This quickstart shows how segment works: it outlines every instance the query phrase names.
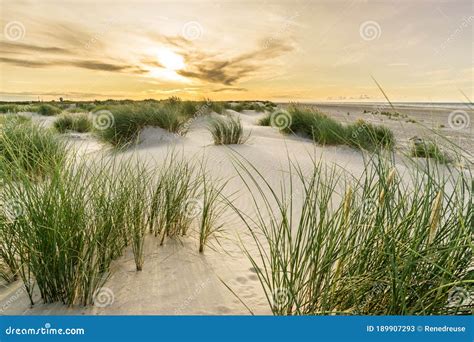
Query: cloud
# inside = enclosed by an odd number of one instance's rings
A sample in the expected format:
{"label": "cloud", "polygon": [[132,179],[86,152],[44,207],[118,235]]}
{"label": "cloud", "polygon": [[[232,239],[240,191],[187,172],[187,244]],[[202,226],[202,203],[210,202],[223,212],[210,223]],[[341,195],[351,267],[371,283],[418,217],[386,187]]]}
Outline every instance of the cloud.
{"label": "cloud", "polygon": [[40,52],[51,53],[70,54],[73,52],[68,49],[50,46],[41,46],[29,44],[20,43],[6,42],[0,42],[0,50],[3,53],[11,53],[15,54],[19,53],[30,52],[36,53]]}
{"label": "cloud", "polygon": [[[190,42],[184,43],[180,39],[176,40],[168,38],[167,41],[173,42],[177,41],[180,43],[174,45],[181,49],[180,53],[184,56],[187,65],[186,69],[178,71],[181,76],[194,78],[211,83],[217,83],[229,86],[232,85],[246,77],[260,71],[268,66],[270,60],[281,56],[288,52],[292,51],[293,47],[286,41],[276,39],[272,39],[270,44],[259,44],[260,47],[250,52],[243,53],[232,58],[225,59],[217,55],[212,55],[189,48]],[[182,48],[180,44],[188,44],[187,49]],[[264,42],[269,42],[269,40],[261,40]]]}
{"label": "cloud", "polygon": [[0,57],[1,62],[13,65],[22,67],[37,68],[48,67],[65,66],[69,66],[86,69],[93,70],[107,71],[112,72],[129,72],[139,74],[145,73],[148,71],[134,65],[126,65],[122,64],[105,62],[94,60],[45,60],[41,61],[37,60],[28,60],[16,58],[10,58]]}
{"label": "cloud", "polygon": [[48,65],[48,63],[39,61],[29,61],[22,59],[12,58],[0,57],[1,62],[17,66],[24,67],[36,68],[37,67],[43,67]]}
{"label": "cloud", "polygon": [[223,88],[218,88],[211,91],[214,92],[222,92],[226,91],[239,92],[244,92],[248,90],[249,89],[238,87],[221,87]]}
{"label": "cloud", "polygon": [[89,98],[93,97],[114,96],[118,96],[109,94],[105,95],[102,93],[98,93],[76,92],[65,92],[51,91],[47,92],[37,91],[38,92],[32,91],[25,91],[21,92],[2,92],[0,95],[5,96],[53,96],[60,97]]}
{"label": "cloud", "polygon": [[165,68],[164,67],[158,60],[150,58],[144,58],[146,59],[142,59],[141,62],[142,63],[148,66],[161,68]]}
{"label": "cloud", "polygon": [[130,66],[123,65],[113,64],[97,61],[83,60],[85,61],[81,61],[63,62],[65,65],[69,65],[81,68],[93,70],[112,71],[125,71],[130,70]]}

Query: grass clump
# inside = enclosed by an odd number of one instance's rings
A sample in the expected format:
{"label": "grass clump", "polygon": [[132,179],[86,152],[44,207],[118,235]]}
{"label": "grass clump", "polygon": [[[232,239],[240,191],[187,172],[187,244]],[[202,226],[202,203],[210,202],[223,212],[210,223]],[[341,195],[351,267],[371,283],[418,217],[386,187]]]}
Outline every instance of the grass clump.
{"label": "grass clump", "polygon": [[263,126],[271,126],[271,114],[267,114],[258,121],[258,125]]}
{"label": "grass clump", "polygon": [[360,178],[348,177],[335,168],[329,168],[315,161],[311,172],[305,172],[296,164],[289,162],[287,181],[278,189],[267,182],[265,176],[242,158],[236,158],[237,168],[255,203],[264,203],[255,208],[256,218],[250,217],[234,207],[256,243],[257,251],[244,249],[256,272],[272,312],[276,315],[419,315],[467,313],[472,311],[465,304],[452,302],[452,292],[462,287],[467,294],[473,287],[473,281],[469,279],[469,270],[472,265],[472,183],[472,174],[456,171],[448,175],[435,164],[422,168],[409,169],[411,182],[404,182],[392,160],[373,155],[365,164],[365,171]]}
{"label": "grass clump", "polygon": [[[147,208],[142,196],[138,201],[138,195],[143,196],[143,190],[148,183],[148,178],[133,165],[125,162],[118,164],[111,162],[85,163],[78,161],[57,168],[44,181],[33,181],[24,173],[17,174],[15,180],[7,179],[0,197],[2,203],[15,203],[16,214],[5,220],[0,220],[0,235],[8,237],[12,247],[13,257],[17,262],[17,272],[21,277],[33,305],[33,289],[37,287],[44,302],[61,302],[65,304],[92,304],[97,290],[101,288],[110,274],[110,262],[121,255],[126,245],[131,243],[135,254],[141,257],[143,252],[134,248],[143,235],[135,230],[138,224],[143,231]],[[137,264],[137,269],[143,265],[143,258]]]}
{"label": "grass clump", "polygon": [[221,183],[215,182],[208,178],[208,177],[204,172],[202,179],[202,206],[198,224],[199,230],[199,252],[203,254],[205,246],[208,244],[210,238],[215,237],[223,230],[223,225],[218,223],[219,218],[221,217],[225,209],[222,201],[223,195],[222,193],[227,183],[225,182]]}
{"label": "grass clump", "polygon": [[109,107],[110,110],[100,110],[94,113],[97,122],[104,121],[104,125],[97,125],[96,132],[102,140],[110,143],[116,147],[125,147],[131,144],[138,142],[139,135],[142,129],[147,126],[160,127],[172,133],[180,135],[185,135],[187,130],[186,125],[187,117],[181,113],[181,104],[177,102],[167,102],[162,104],[144,104],[122,105]]}
{"label": "grass clump", "polygon": [[54,126],[59,133],[65,133],[69,131],[73,131],[81,133],[89,132],[92,128],[92,124],[87,114],[81,114],[71,115],[67,114],[60,117],[54,122]]}
{"label": "grass clump", "polygon": [[242,112],[244,110],[251,110],[259,112],[263,112],[265,111],[272,110],[276,105],[270,101],[258,102],[248,101],[250,102],[240,102],[230,108],[238,112]]}
{"label": "grass clump", "polygon": [[441,163],[446,164],[450,162],[451,158],[444,152],[441,149],[434,141],[416,138],[412,140],[412,145],[410,153],[411,157],[422,158],[430,158],[435,160]]}
{"label": "grass clump", "polygon": [[344,144],[346,141],[347,132],[345,127],[340,123],[322,113],[308,109],[295,106],[292,106],[288,112],[291,117],[291,124],[288,126],[283,128],[282,131],[289,133],[290,132],[302,134],[312,138],[317,144],[330,145]]}
{"label": "grass clump", "polygon": [[59,114],[61,111],[61,109],[55,106],[48,104],[40,104],[37,108],[37,110],[38,114],[46,116],[53,116]]}
{"label": "grass clump", "polygon": [[15,173],[18,171],[23,171],[34,177],[40,177],[54,171],[57,166],[62,164],[66,158],[66,147],[64,143],[60,141],[54,133],[44,128],[38,126],[25,119],[19,119],[18,117],[8,118],[0,128],[0,167],[6,173]]}
{"label": "grass clump", "polygon": [[394,134],[387,128],[380,126],[376,126],[361,120],[353,124],[349,124],[345,125],[322,113],[312,109],[296,105],[292,105],[286,110],[277,110],[272,113],[269,113],[259,120],[259,125],[264,126],[272,126],[285,133],[295,133],[310,138],[316,143],[324,145],[346,145],[366,150],[375,151],[382,149],[392,150],[395,144]]}
{"label": "grass clump", "polygon": [[0,106],[0,113],[17,113],[19,110],[19,106],[15,104],[3,104],[1,105]]}
{"label": "grass clump", "polygon": [[162,167],[159,175],[159,179],[151,195],[150,214],[148,221],[149,231],[156,236],[160,236],[160,245],[163,245],[165,238],[173,238],[186,235],[187,234],[193,220],[197,215],[202,206],[199,197],[199,184],[196,166],[193,162],[178,159],[174,152],[167,159]]}
{"label": "grass clump", "polygon": [[198,110],[198,105],[196,102],[190,101],[183,101],[181,105],[181,110],[184,116],[189,117],[193,117],[196,113]]}
{"label": "grass clump", "polygon": [[362,120],[358,120],[357,122],[353,124],[348,126],[348,137],[349,145],[360,148],[368,150],[376,150],[381,148],[385,148],[390,150],[394,148],[395,143],[395,139],[392,131],[386,127],[380,126],[376,126]]}
{"label": "grass clump", "polygon": [[92,103],[79,103],[75,104],[69,104],[65,110],[65,111],[69,113],[79,113],[90,112],[94,110],[96,106]]}
{"label": "grass clump", "polygon": [[228,116],[226,117],[220,117],[212,118],[209,124],[208,128],[212,135],[215,145],[242,144],[243,144],[248,140],[249,136],[245,136],[242,124],[239,117]]}
{"label": "grass clump", "polygon": [[216,112],[214,113],[222,114],[225,112],[226,108],[225,104],[221,102],[217,102],[211,101],[210,103],[210,107],[211,111]]}

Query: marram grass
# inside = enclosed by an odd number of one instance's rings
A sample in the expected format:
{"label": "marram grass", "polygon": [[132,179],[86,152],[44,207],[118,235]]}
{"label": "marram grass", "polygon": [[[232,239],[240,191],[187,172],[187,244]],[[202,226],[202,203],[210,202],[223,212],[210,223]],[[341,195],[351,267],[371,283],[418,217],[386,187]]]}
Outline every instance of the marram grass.
{"label": "marram grass", "polygon": [[3,173],[9,172],[14,173],[23,171],[34,177],[41,177],[51,172],[65,161],[66,157],[66,145],[54,133],[47,129],[40,127],[21,117],[8,117],[0,126],[0,172]]}
{"label": "marram grass", "polygon": [[266,181],[265,176],[240,156],[235,159],[237,168],[255,203],[255,219],[235,208],[257,246],[256,252],[244,246],[244,250],[255,269],[272,311],[275,315],[327,315],[332,314],[363,315],[418,315],[472,313],[472,308],[461,305],[452,305],[453,292],[461,289],[467,294],[472,293],[474,281],[469,270],[472,265],[472,218],[473,214],[472,195],[473,178],[469,171],[452,169],[448,173],[438,164],[429,162],[423,169],[412,165],[403,171],[399,170],[393,160],[373,155],[365,164],[365,172],[358,178],[348,177],[336,169],[314,161],[312,170],[307,174],[296,164],[289,162],[289,180],[279,189]]}
{"label": "marram grass", "polygon": [[1,196],[2,203],[14,203],[17,212],[15,216],[0,221],[1,233],[10,237],[19,269],[14,272],[19,273],[23,281],[33,304],[32,290],[36,285],[44,302],[60,301],[69,305],[79,303],[86,305],[93,302],[93,295],[104,283],[108,276],[111,261],[120,256],[128,243],[132,244],[137,263],[137,270],[143,266],[143,252],[140,248],[143,235],[147,201],[137,201],[138,194],[143,195],[143,188],[149,183],[143,172],[138,172],[135,164],[125,163],[103,162],[97,164],[86,164],[82,162],[67,164],[62,168],[56,168],[47,178],[40,181],[33,181],[25,174],[16,175],[15,181],[6,180]]}
{"label": "marram grass", "polygon": [[216,117],[211,119],[208,128],[212,136],[215,145],[243,144],[248,140],[249,136],[244,134],[244,130],[241,121],[239,117],[229,116],[224,117]]}
{"label": "marram grass", "polygon": [[224,217],[225,205],[223,192],[228,182],[223,182],[219,180],[212,179],[205,171],[203,171],[201,180],[202,188],[202,199],[198,223],[199,239],[199,252],[203,253],[205,248],[209,243],[211,238],[214,238],[218,241],[219,236],[224,229],[224,225],[222,222]]}

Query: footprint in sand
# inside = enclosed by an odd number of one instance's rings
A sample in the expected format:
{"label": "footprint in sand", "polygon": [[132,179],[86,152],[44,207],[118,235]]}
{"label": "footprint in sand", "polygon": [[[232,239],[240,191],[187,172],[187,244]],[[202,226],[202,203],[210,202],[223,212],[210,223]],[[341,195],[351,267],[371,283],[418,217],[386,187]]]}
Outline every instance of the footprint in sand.
{"label": "footprint in sand", "polygon": [[244,277],[238,277],[237,276],[236,281],[241,284],[246,284],[248,279]]}
{"label": "footprint in sand", "polygon": [[251,281],[256,281],[258,280],[258,276],[254,274],[253,274],[249,276],[248,275],[248,279],[253,280]]}

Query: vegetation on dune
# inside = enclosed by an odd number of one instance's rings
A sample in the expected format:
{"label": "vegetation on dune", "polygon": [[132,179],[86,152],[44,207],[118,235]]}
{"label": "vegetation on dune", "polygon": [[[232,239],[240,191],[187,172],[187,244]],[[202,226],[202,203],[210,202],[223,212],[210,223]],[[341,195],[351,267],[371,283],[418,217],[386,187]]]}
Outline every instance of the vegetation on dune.
{"label": "vegetation on dune", "polygon": [[218,239],[219,234],[223,231],[223,224],[218,222],[222,216],[226,207],[225,207],[223,199],[223,191],[227,184],[227,182],[223,182],[212,180],[204,171],[201,179],[202,189],[202,207],[200,211],[198,226],[199,228],[199,252],[203,253],[206,245],[208,245],[210,239],[213,238]]}
{"label": "vegetation on dune", "polygon": [[[223,193],[228,182],[214,179],[205,171],[205,165],[186,160],[172,151],[158,167],[142,164],[138,160],[103,157],[97,160],[83,160],[67,154],[66,146],[53,131],[34,125],[29,119],[15,114],[0,117],[0,278],[8,282],[21,278],[33,305],[33,291],[39,290],[43,302],[90,305],[111,274],[111,263],[122,255],[127,246],[132,251],[137,272],[146,267],[144,244],[147,233],[156,236],[160,246],[170,239],[196,234],[201,253],[223,232],[224,226],[220,219],[229,206],[239,216],[257,247],[242,246],[254,268],[274,315],[354,314],[365,315],[455,314],[472,312],[469,301],[454,299],[453,291],[472,292],[472,226],[474,221],[473,178],[470,169],[448,168],[430,159],[443,162],[447,157],[433,141],[416,141],[413,156],[427,158],[425,163],[412,163],[402,170],[381,148],[392,149],[394,138],[388,129],[359,121],[350,125],[343,125],[322,114],[298,107],[290,107],[283,121],[270,115],[264,118],[266,124],[275,125],[283,131],[304,134],[322,144],[344,144],[380,153],[367,155],[361,176],[354,176],[314,160],[311,169],[303,168],[289,159],[280,188],[266,180],[266,176],[241,156],[235,154],[233,159],[238,174],[255,205],[255,217],[241,210]],[[165,101],[124,102],[107,104],[109,112],[100,108],[91,115],[97,133],[116,146],[124,146],[136,140],[144,126],[160,127],[179,134],[185,134],[187,120],[212,111],[211,101],[191,102],[172,98]],[[246,139],[239,117],[215,115],[210,120],[209,128],[216,144],[244,143]],[[81,116],[68,114],[58,118],[54,126],[59,131],[74,130]],[[101,115],[110,120],[98,120]]]}
{"label": "vegetation on dune", "polygon": [[66,158],[66,146],[49,130],[36,126],[27,119],[19,117],[12,117],[7,119],[1,126],[0,143],[0,168],[2,172],[15,174],[20,171],[24,171],[34,177],[41,177],[54,171],[57,166],[62,164]]}
{"label": "vegetation on dune", "polygon": [[224,108],[222,105],[208,100],[196,102],[186,101],[182,101],[178,98],[175,97],[159,102],[152,101],[127,105],[107,106],[97,106],[95,112],[100,116],[101,112],[108,111],[110,125],[96,129],[97,133],[101,139],[115,146],[120,147],[126,146],[137,141],[140,131],[147,126],[163,128],[172,133],[183,136],[186,134],[189,127],[188,121],[199,116],[206,115],[213,111],[223,112]]}
{"label": "vegetation on dune", "polygon": [[155,235],[160,237],[160,245],[164,244],[165,238],[172,238],[186,235],[195,217],[201,209],[199,197],[199,178],[196,165],[192,162],[181,160],[173,152],[165,162],[159,174],[159,179],[153,190],[151,197],[151,213],[148,222],[149,231]]}
{"label": "vegetation on dune", "polygon": [[289,108],[288,112],[291,118],[291,124],[283,127],[282,131],[288,133],[295,133],[304,134],[305,136],[312,137],[314,141],[320,144],[326,144],[331,145],[342,144],[346,142],[347,133],[344,126],[337,121],[319,112],[306,108],[295,106]]}
{"label": "vegetation on dune", "polygon": [[48,116],[52,116],[61,113],[61,109],[55,106],[48,104],[40,104],[37,108],[37,113],[41,115]]}
{"label": "vegetation on dune", "polygon": [[213,138],[215,145],[242,144],[243,144],[248,140],[249,136],[244,135],[243,127],[239,117],[229,116],[225,117],[219,117],[211,118],[209,124],[208,128]]}
{"label": "vegetation on dune", "polygon": [[181,104],[181,110],[184,116],[190,117],[194,116],[196,112],[197,112],[200,104],[192,101],[183,101]]}
{"label": "vegetation on dune", "polygon": [[359,119],[356,123],[352,124],[347,127],[348,133],[348,141],[349,145],[360,148],[368,150],[372,150],[380,148],[385,148],[390,150],[394,148],[395,142],[394,134],[389,128],[382,126],[377,126],[369,123]]}
{"label": "vegetation on dune", "polygon": [[18,111],[18,106],[14,104],[3,104],[1,105],[0,106],[0,113],[17,113]]}
{"label": "vegetation on dune", "polygon": [[33,105],[25,104],[1,104],[0,107],[0,113],[9,113],[30,112],[36,112],[37,110],[37,106]]}
{"label": "vegetation on dune", "polygon": [[344,144],[358,148],[374,151],[381,149],[393,149],[395,142],[393,133],[386,127],[373,125],[362,120],[352,124],[343,124],[330,117],[325,114],[306,107],[296,105],[292,105],[286,110],[278,110],[268,114],[259,120],[259,124],[263,126],[273,126],[286,133],[293,133],[302,135],[306,137],[312,138],[314,142],[324,145],[342,145]]}
{"label": "vegetation on dune", "polygon": [[258,112],[271,111],[276,105],[273,103],[269,101],[257,102],[259,101],[255,102],[251,101],[253,102],[239,102],[231,107],[234,110],[238,112],[242,112],[244,110],[253,110]]}
{"label": "vegetation on dune", "polygon": [[[278,189],[267,182],[266,177],[240,156],[235,160],[242,179],[249,190],[255,203],[264,203],[255,208],[258,218],[252,218],[234,206],[234,209],[247,227],[258,248],[257,254],[243,247],[257,274],[272,312],[276,315],[354,314],[363,315],[415,315],[470,313],[465,301],[453,304],[453,291],[472,292],[473,280],[469,276],[469,269],[472,265],[472,244],[471,240],[473,208],[470,197],[472,192],[472,175],[454,170],[447,178],[435,163],[422,168],[410,169],[411,184],[404,183],[393,161],[374,154],[365,165],[365,171],[360,178],[346,177],[334,168],[329,168],[315,161],[311,172],[307,175],[297,164],[289,163],[290,172],[285,185]],[[295,196],[302,198],[301,206],[295,201]]]}
{"label": "vegetation on dune", "polygon": [[101,139],[118,147],[123,147],[136,142],[142,129],[147,126],[160,127],[170,132],[182,135],[186,135],[186,124],[187,118],[179,111],[179,107],[169,104],[161,105],[138,104],[134,105],[129,105],[110,107],[108,112],[100,111],[96,112],[99,121],[103,116],[107,121],[106,126],[99,126],[96,132]]}
{"label": "vegetation on dune", "polygon": [[211,111],[212,111],[219,114],[224,114],[225,110],[226,110],[226,106],[224,103],[220,102],[210,102],[210,107]]}
{"label": "vegetation on dune", "polygon": [[[4,124],[2,126],[2,158],[0,162],[1,177],[0,198],[0,277],[8,282],[21,277],[33,305],[33,288],[38,288],[44,302],[62,302],[69,305],[80,303],[84,305],[93,304],[96,293],[110,276],[110,263],[121,256],[125,247],[130,246],[134,256],[137,271],[142,270],[145,261],[144,242],[147,229],[159,236],[162,245],[165,239],[186,235],[202,208],[197,199],[199,195],[200,176],[195,164],[179,159],[175,153],[169,156],[164,165],[156,169],[147,167],[136,160],[118,160],[105,157],[97,161],[83,161],[71,156],[66,159],[63,145],[56,145],[61,154],[57,154],[54,148],[36,148],[38,139],[44,139],[52,144],[59,144],[52,132],[30,124]],[[44,177],[31,177],[32,168],[23,161],[35,160],[34,166],[45,168]],[[213,202],[206,204],[206,209],[212,211]],[[213,233],[207,231],[207,238]],[[15,149],[10,149],[14,141]],[[16,136],[20,132],[20,139]]]}
{"label": "vegetation on dune", "polygon": [[441,149],[435,141],[424,139],[415,139],[412,143],[410,154],[412,157],[421,158],[430,158],[445,164],[450,162],[451,158],[444,152]]}
{"label": "vegetation on dune", "polygon": [[73,131],[81,133],[89,132],[92,128],[92,124],[87,114],[77,114],[75,115],[68,114],[60,116],[54,123],[54,126],[58,132],[63,133],[70,131]]}
{"label": "vegetation on dune", "polygon": [[146,216],[143,211],[137,212],[137,206],[145,205],[134,196],[139,192],[142,197],[142,189],[147,183],[147,178],[136,172],[136,165],[88,165],[81,163],[56,168],[49,177],[39,182],[34,182],[23,174],[16,174],[16,181],[12,182],[7,178],[1,196],[4,206],[14,208],[3,212],[10,214],[0,220],[0,234],[7,239],[2,241],[2,250],[10,249],[13,256],[5,260],[16,260],[11,267],[12,274],[20,274],[33,305],[33,289],[36,284],[44,301],[49,302],[59,301],[69,305],[79,303],[86,305],[93,303],[94,293],[106,282],[111,261],[121,255],[124,247],[129,243],[135,246],[136,226],[141,223],[138,218]]}
{"label": "vegetation on dune", "polygon": [[258,121],[258,125],[263,126],[271,126],[272,122],[272,118],[271,114],[267,114]]}

